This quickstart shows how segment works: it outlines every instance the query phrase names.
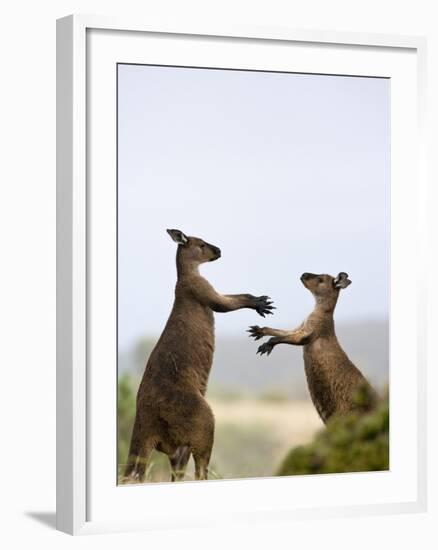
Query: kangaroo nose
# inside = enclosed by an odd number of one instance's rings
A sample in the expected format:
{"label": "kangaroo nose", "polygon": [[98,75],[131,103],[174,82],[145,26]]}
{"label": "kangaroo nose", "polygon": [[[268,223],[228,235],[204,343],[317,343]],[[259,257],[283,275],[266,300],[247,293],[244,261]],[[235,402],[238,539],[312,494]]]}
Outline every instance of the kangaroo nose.
{"label": "kangaroo nose", "polygon": [[221,258],[221,251],[218,247],[214,247],[214,251],[219,259],[220,256]]}
{"label": "kangaroo nose", "polygon": [[309,273],[306,272],[301,275],[301,279],[302,281],[312,278],[314,275],[310,273]]}

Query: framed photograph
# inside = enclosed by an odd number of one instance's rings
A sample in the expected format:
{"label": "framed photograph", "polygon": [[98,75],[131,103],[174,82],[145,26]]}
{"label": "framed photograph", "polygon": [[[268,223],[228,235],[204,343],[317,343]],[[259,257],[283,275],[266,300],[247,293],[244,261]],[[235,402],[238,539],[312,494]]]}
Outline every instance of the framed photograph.
{"label": "framed photograph", "polygon": [[140,23],[96,17],[70,16],[57,21],[57,528],[70,534],[212,525],[217,523],[421,511],[426,507],[425,420],[425,186],[423,148],[425,42],[421,38],[274,29],[154,29]]}

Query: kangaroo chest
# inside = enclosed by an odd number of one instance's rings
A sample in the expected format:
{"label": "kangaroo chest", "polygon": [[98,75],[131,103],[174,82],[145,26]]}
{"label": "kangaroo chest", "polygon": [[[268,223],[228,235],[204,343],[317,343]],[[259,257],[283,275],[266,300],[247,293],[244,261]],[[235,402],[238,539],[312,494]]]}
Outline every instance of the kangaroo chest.
{"label": "kangaroo chest", "polygon": [[304,348],[303,352],[306,376],[310,395],[319,415],[324,422],[336,411],[337,406],[336,385],[336,372],[339,367],[339,359],[334,351],[330,349],[330,345],[323,341],[321,342],[315,342]]}

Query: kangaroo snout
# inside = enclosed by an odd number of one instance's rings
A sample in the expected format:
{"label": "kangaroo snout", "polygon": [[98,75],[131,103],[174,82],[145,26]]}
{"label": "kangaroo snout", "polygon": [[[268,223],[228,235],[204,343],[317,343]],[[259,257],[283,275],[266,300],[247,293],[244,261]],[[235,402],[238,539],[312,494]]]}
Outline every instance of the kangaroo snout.
{"label": "kangaroo snout", "polygon": [[302,274],[300,278],[303,283],[305,281],[311,279],[317,276],[316,274],[306,272]]}
{"label": "kangaroo snout", "polygon": [[213,261],[219,259],[221,256],[221,252],[220,248],[217,247],[213,245],[210,245],[210,247],[215,256],[209,261]]}

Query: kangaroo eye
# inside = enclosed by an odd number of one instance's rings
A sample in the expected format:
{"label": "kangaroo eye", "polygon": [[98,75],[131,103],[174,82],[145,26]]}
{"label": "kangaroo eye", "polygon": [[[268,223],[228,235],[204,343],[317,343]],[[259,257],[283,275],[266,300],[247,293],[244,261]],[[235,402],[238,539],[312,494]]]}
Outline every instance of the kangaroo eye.
{"label": "kangaroo eye", "polygon": [[318,277],[318,283],[322,283],[323,282],[323,278],[322,277]]}
{"label": "kangaroo eye", "polygon": [[203,249],[205,248],[205,244],[200,244],[200,248]]}

